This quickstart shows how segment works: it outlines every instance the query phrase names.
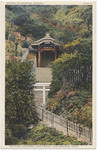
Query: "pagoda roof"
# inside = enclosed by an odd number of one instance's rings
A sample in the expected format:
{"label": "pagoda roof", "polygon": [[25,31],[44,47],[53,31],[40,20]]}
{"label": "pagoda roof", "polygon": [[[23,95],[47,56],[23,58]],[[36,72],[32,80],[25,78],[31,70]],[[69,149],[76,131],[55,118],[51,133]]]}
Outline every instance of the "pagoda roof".
{"label": "pagoda roof", "polygon": [[40,39],[41,40],[39,40],[32,42],[31,46],[38,45],[42,44],[42,43],[46,44],[50,44],[51,42],[55,44],[57,46],[61,45],[60,44],[60,42],[53,38],[47,33],[45,37]]}

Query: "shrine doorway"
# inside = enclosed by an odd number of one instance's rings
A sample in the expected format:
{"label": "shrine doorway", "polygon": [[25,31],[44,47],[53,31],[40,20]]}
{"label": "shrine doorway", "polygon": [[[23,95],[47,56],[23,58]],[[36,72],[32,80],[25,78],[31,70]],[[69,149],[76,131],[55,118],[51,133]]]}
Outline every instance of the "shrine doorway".
{"label": "shrine doorway", "polygon": [[40,67],[51,67],[52,62],[55,60],[55,52],[53,51],[41,51],[40,58]]}

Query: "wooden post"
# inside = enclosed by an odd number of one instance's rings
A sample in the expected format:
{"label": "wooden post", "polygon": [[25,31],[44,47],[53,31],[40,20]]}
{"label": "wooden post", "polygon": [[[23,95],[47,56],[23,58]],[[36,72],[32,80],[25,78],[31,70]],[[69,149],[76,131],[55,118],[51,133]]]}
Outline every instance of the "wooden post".
{"label": "wooden post", "polygon": [[38,51],[38,67],[40,67],[40,51]]}
{"label": "wooden post", "polygon": [[55,49],[55,61],[57,58],[57,53]]}

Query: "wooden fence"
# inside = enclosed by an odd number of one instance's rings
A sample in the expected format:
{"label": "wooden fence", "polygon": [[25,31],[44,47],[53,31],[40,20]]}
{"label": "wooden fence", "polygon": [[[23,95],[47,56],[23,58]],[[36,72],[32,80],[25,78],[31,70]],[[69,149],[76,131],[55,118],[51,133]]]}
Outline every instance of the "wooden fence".
{"label": "wooden fence", "polygon": [[89,129],[78,124],[72,122],[57,115],[56,115],[53,113],[41,107],[35,106],[36,111],[38,116],[47,126],[52,127],[59,131],[63,132],[63,134],[69,136],[73,136],[77,138],[77,140],[85,142],[89,145],[92,145],[92,131]]}
{"label": "wooden fence", "polygon": [[92,68],[93,67],[90,66],[86,67],[87,68],[82,67],[78,69],[73,69],[69,70],[68,77],[66,78],[67,82],[71,82],[82,81],[91,81],[92,79]]}

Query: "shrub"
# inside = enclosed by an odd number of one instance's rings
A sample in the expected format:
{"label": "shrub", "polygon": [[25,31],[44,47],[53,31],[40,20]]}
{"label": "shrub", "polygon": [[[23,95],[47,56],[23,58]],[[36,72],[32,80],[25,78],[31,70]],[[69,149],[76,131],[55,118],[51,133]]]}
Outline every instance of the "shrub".
{"label": "shrub", "polygon": [[38,126],[33,126],[35,127],[31,130],[30,131],[26,136],[25,134],[25,139],[20,139],[19,144],[20,145],[82,145],[80,144],[84,145],[82,144],[86,145],[87,144],[82,142],[76,141],[78,140],[74,137],[68,137],[65,135],[63,135],[63,133],[56,130],[56,129],[49,127],[47,127],[41,124],[36,125]]}
{"label": "shrub", "polygon": [[9,61],[6,65],[6,86],[5,109],[5,113],[6,129],[10,129],[12,131],[12,135],[19,138],[24,135],[27,130],[28,125],[30,124],[34,124],[37,120],[37,118],[35,110],[33,106],[35,105],[35,103],[33,99],[34,98],[33,89],[33,85],[35,81],[32,72],[33,67],[31,63],[31,62],[20,63],[22,62],[15,60],[11,60],[11,62]]}

